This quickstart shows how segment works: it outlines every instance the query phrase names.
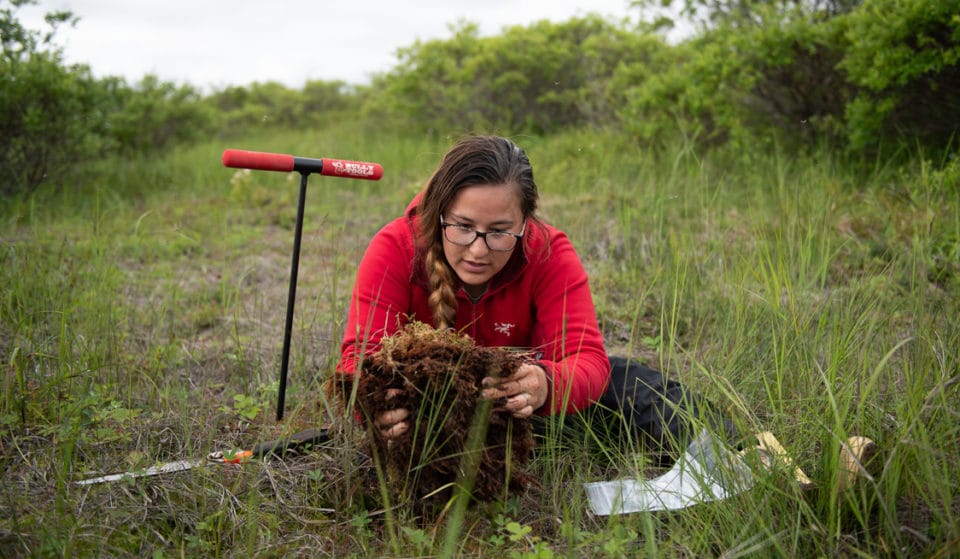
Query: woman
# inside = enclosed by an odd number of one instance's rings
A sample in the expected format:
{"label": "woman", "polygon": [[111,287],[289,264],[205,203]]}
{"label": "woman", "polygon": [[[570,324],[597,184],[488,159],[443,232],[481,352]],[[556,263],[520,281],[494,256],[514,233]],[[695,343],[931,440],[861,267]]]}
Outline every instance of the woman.
{"label": "woman", "polygon": [[[538,356],[503,379],[484,378],[483,398],[505,398],[505,408],[518,418],[580,412],[589,408],[611,414],[637,436],[658,445],[684,438],[686,414],[674,413],[682,408],[697,414],[697,406],[676,382],[665,382],[661,374],[621,358],[607,358],[585,271],[567,235],[536,217],[538,195],[531,165],[523,150],[504,137],[470,135],[448,150],[425,188],[411,203],[405,213],[376,234],[362,259],[353,292],[338,371],[347,375],[353,374],[364,355],[378,349],[380,341],[412,319],[466,333],[482,346],[507,346],[528,348]],[[375,425],[388,440],[410,429],[408,409],[393,409],[374,418]]]}

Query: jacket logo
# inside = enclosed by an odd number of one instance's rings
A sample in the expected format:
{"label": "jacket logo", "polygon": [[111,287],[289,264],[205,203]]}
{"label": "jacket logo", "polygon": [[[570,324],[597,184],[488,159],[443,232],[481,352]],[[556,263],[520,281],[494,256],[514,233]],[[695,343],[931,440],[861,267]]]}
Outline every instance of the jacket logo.
{"label": "jacket logo", "polygon": [[494,329],[497,333],[509,336],[512,330],[516,325],[512,323],[500,322],[495,322],[494,325]]}

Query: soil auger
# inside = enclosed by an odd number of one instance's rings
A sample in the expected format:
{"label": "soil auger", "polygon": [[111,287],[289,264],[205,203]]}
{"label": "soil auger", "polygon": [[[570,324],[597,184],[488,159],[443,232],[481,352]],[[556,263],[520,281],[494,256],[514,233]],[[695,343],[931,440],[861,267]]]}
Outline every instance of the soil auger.
{"label": "soil auger", "polygon": [[312,172],[327,176],[371,180],[379,180],[383,174],[382,166],[376,163],[331,159],[320,159],[300,157],[284,154],[228,149],[223,152],[222,161],[224,166],[232,168],[288,172],[299,172],[301,176],[289,286],[279,384],[276,421],[283,419],[291,336],[294,310],[305,205],[307,178]]}

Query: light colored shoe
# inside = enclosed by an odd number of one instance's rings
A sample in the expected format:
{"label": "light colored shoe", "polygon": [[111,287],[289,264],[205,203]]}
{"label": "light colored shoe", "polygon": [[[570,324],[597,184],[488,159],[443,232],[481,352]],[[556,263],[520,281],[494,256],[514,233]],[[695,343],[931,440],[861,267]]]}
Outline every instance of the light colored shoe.
{"label": "light colored shoe", "polygon": [[842,492],[853,487],[861,476],[873,481],[873,478],[866,467],[876,454],[877,446],[873,440],[862,436],[851,436],[841,445],[837,484],[838,490]]}

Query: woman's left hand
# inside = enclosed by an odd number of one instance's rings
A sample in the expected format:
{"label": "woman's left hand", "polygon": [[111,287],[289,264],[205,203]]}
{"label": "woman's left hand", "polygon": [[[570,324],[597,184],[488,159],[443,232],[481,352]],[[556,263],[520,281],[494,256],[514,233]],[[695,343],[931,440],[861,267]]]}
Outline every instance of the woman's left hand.
{"label": "woman's left hand", "polygon": [[484,398],[492,400],[506,397],[506,402],[502,409],[511,412],[515,418],[526,418],[530,416],[545,403],[549,395],[549,388],[545,370],[540,366],[534,363],[525,363],[518,368],[516,372],[507,377],[497,378],[487,377],[482,380],[483,390],[481,394]]}

